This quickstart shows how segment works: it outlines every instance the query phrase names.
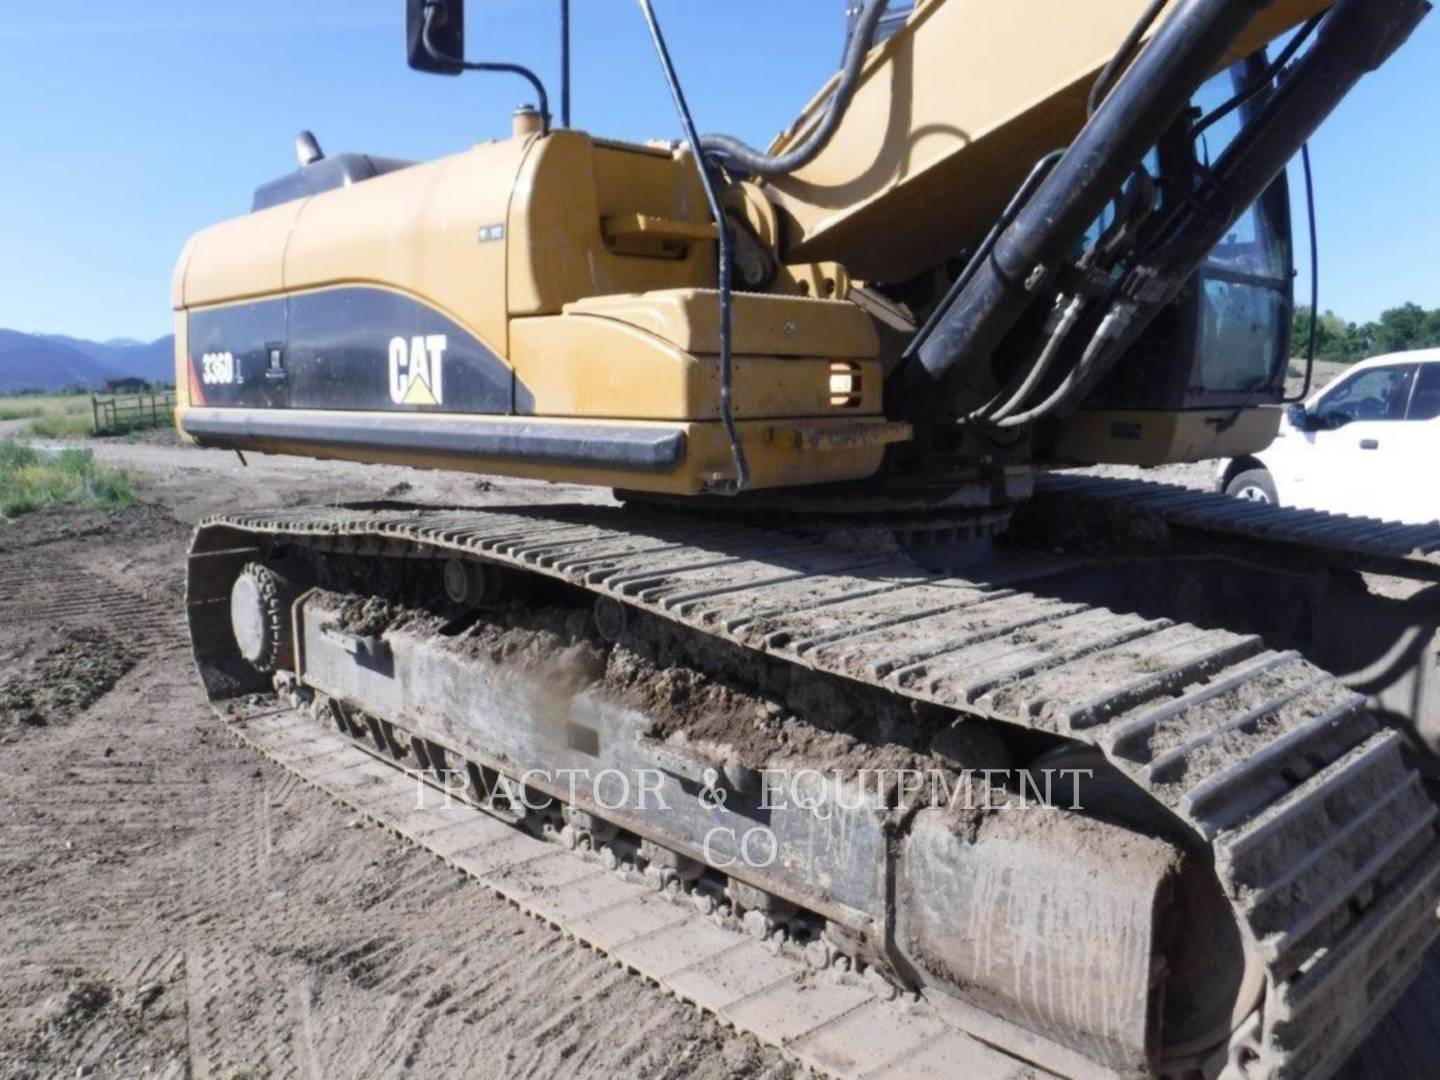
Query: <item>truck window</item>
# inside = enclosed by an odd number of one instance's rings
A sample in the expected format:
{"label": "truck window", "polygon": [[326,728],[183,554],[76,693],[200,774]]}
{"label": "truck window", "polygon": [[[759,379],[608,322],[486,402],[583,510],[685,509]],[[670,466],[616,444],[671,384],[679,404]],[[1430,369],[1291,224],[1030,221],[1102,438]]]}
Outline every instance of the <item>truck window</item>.
{"label": "truck window", "polygon": [[1416,365],[1399,365],[1371,369],[1350,377],[1339,384],[1322,399],[1317,410],[1318,416],[1330,426],[1339,426],[1353,421],[1404,420],[1409,402],[1410,389]]}
{"label": "truck window", "polygon": [[1440,416],[1440,362],[1421,365],[1417,382],[1410,406],[1408,419],[1412,421],[1424,421],[1433,420]]}

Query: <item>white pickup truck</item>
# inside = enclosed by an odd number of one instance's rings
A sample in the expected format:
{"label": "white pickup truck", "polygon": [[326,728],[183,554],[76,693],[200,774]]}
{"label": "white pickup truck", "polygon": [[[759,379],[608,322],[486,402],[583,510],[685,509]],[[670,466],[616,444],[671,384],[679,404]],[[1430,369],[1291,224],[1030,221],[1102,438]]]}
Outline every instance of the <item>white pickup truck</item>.
{"label": "white pickup truck", "polygon": [[1383,356],[1364,361],[1305,402],[1291,407],[1274,443],[1260,454],[1221,462],[1217,486],[1226,493],[1254,501],[1418,524],[1440,520],[1440,353],[1440,349]]}

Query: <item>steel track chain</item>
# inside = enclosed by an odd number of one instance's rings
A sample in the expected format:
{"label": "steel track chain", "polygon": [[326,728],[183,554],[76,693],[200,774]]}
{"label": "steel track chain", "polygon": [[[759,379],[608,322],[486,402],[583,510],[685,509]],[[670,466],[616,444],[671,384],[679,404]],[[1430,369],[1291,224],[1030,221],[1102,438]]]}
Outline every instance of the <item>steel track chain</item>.
{"label": "steel track chain", "polygon": [[1440,522],[1416,525],[1245,501],[1215,492],[1198,491],[1174,485],[1142,480],[1120,480],[1054,472],[1039,479],[1029,512],[1064,519],[1095,512],[1115,514],[1132,521],[1143,516],[1184,532],[1262,542],[1379,573],[1421,581],[1440,581]]}
{"label": "steel track chain", "polygon": [[753,1036],[805,1069],[841,1080],[940,1080],[958,1069],[977,1080],[1040,1080],[1051,1075],[963,1032],[923,1001],[899,998],[854,973],[813,969],[797,954],[771,947],[622,872],[604,868],[600,858],[541,838],[458,800],[445,803],[437,791],[418,799],[418,781],[358,745],[277,701],[221,714],[233,736],[388,831],[434,855],[518,908],[726,1025]]}
{"label": "steel track chain", "polygon": [[1261,1021],[1248,1051],[1251,1075],[1317,1077],[1333,1072],[1408,985],[1439,928],[1440,848],[1436,808],[1402,755],[1399,736],[1379,729],[1360,698],[1296,654],[1269,652],[1258,638],[1059,601],[997,583],[921,574],[907,560],[839,551],[757,530],[597,507],[551,507],[523,512],[298,510],[216,517],[201,524],[199,551],[280,537],[370,555],[460,554],[561,580],[688,627],[807,667],[967,714],[1060,735],[1101,750],[1109,762],[1212,847],[1218,878],[1264,959],[1267,983]]}

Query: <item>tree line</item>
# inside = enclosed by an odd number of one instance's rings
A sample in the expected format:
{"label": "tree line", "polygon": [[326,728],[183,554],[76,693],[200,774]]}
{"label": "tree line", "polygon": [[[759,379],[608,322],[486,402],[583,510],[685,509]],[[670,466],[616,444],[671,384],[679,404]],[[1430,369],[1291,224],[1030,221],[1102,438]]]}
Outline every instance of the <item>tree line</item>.
{"label": "tree line", "polygon": [[[1373,356],[1424,348],[1440,347],[1440,308],[1427,310],[1413,302],[1383,312],[1378,320],[1361,324],[1347,321],[1332,311],[1325,311],[1320,315],[1316,328],[1317,358],[1350,364]],[[1292,355],[1304,356],[1308,351],[1313,313],[1309,306],[1296,308],[1293,327]]]}

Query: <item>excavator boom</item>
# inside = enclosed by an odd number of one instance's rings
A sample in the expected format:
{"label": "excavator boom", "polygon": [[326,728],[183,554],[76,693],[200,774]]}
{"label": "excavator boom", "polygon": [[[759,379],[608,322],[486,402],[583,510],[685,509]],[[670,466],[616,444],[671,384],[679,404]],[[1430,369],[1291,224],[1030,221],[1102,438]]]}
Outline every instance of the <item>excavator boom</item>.
{"label": "excavator boom", "polygon": [[[979,243],[1038,160],[1069,144],[1084,124],[1091,89],[1152,0],[1126,0],[1079,4],[1055,0],[1023,4],[974,4],[922,0],[892,36],[869,55],[855,99],[828,146],[809,165],[768,183],[785,223],[785,259],[792,262],[835,261],[864,281],[898,282],[917,277]],[[1261,7],[1225,51],[1222,66],[1242,60],[1331,6],[1329,0],[1282,0]],[[772,149],[779,153],[804,137],[828,102],[834,82],[822,90]]]}

